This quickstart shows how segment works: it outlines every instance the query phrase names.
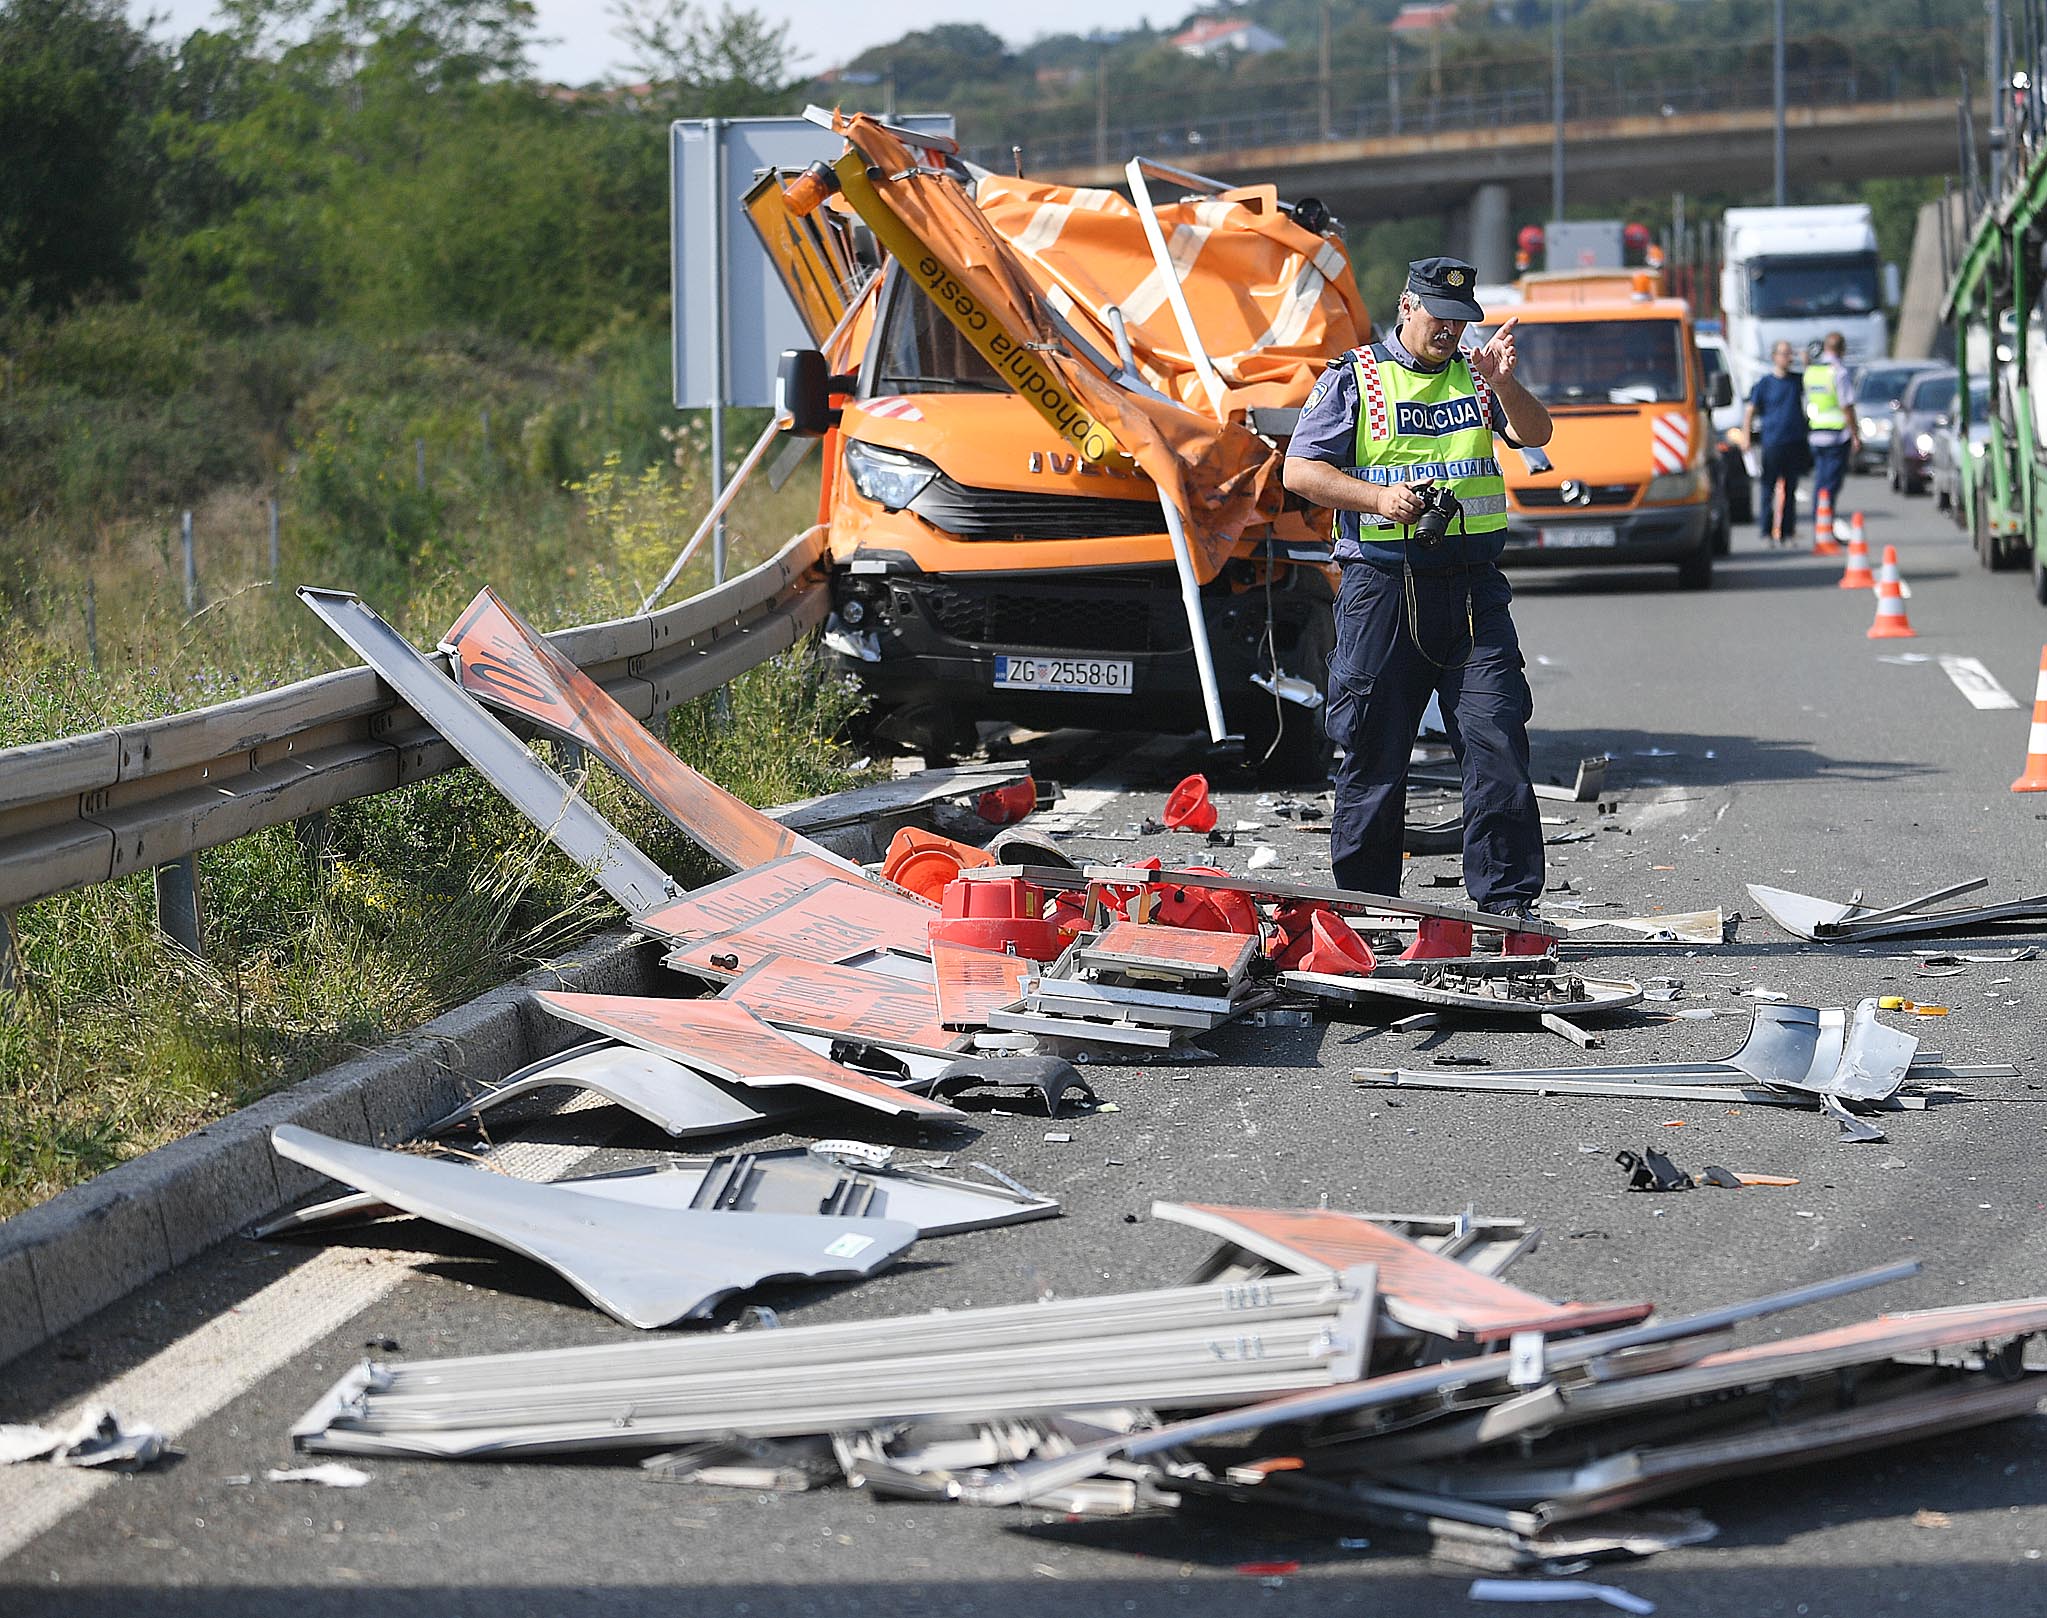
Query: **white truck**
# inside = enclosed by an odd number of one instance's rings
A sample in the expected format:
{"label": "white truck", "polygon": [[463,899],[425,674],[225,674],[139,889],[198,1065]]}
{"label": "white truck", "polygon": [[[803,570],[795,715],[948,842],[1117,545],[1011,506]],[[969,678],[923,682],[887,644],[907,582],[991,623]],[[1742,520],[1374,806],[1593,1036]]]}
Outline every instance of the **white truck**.
{"label": "white truck", "polygon": [[1770,370],[1770,351],[1779,340],[1791,341],[1799,368],[1828,331],[1842,332],[1850,366],[1861,366],[1889,356],[1889,332],[1883,308],[1898,302],[1897,266],[1880,263],[1871,210],[1861,203],[1845,205],[1727,209],[1722,222],[1722,305],[1729,364],[1737,399],[1744,399],[1756,380]]}

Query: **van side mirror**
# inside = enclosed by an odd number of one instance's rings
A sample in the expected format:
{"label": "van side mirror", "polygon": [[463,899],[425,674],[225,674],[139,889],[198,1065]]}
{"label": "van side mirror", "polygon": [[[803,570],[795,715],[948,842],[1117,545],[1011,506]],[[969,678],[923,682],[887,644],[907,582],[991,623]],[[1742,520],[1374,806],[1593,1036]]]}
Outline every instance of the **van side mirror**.
{"label": "van side mirror", "polygon": [[775,391],[775,410],[788,423],[787,430],[792,436],[818,438],[839,424],[839,413],[830,406],[831,373],[823,353],[814,349],[784,350],[779,361]]}
{"label": "van side mirror", "polygon": [[1715,373],[1711,381],[1709,391],[1709,408],[1718,409],[1730,406],[1734,401],[1733,387],[1731,377],[1725,372]]}

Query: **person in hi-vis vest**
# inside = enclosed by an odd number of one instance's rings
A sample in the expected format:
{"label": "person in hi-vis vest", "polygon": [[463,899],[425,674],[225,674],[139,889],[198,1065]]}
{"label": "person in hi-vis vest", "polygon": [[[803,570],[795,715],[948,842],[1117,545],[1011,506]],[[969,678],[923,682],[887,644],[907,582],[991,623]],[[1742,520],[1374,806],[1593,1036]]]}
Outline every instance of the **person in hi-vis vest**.
{"label": "person in hi-vis vest", "polygon": [[1816,511],[1820,493],[1824,490],[1834,511],[1839,512],[1842,484],[1847,470],[1860,450],[1854,381],[1845,361],[1845,338],[1836,330],[1824,338],[1820,358],[1807,366],[1802,379],[1803,399],[1813,460],[1813,497]]}
{"label": "person in hi-vis vest", "polygon": [[[1331,842],[1333,877],[1342,888],[1387,894],[1399,892],[1409,756],[1430,695],[1436,692],[1463,774],[1464,878],[1473,902],[1496,913],[1525,914],[1542,892],[1545,864],[1539,815],[1530,783],[1527,726],[1533,704],[1509,607],[1512,593],[1497,563],[1506,527],[1506,499],[1494,435],[1522,447],[1543,446],[1553,433],[1549,413],[1518,380],[1512,318],[1475,352],[1459,346],[1467,323],[1485,318],[1473,295],[1475,271],[1459,260],[1437,258],[1413,262],[1394,330],[1330,362],[1301,413],[1283,470],[1286,488],[1334,514],[1335,555],[1343,567],[1324,725],[1341,750]],[[1446,492],[1456,504],[1439,538]]]}

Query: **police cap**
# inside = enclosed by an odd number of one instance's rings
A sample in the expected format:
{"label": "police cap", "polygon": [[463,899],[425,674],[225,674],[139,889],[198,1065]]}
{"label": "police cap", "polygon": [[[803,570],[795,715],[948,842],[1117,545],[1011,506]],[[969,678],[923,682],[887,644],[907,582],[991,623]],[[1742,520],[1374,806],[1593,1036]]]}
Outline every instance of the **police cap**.
{"label": "police cap", "polygon": [[1473,297],[1477,274],[1472,266],[1454,258],[1437,257],[1410,262],[1408,288],[1428,313],[1440,319],[1470,321],[1482,320],[1485,313]]}

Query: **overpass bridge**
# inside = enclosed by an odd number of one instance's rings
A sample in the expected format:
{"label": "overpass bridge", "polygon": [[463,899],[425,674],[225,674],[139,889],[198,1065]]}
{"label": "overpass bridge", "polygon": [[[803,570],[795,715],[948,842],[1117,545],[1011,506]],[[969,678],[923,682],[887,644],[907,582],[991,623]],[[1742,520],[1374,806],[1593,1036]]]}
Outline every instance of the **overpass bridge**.
{"label": "overpass bridge", "polygon": [[[1512,278],[1512,218],[1549,212],[1554,114],[1549,86],[1404,98],[1396,80],[1385,80],[1376,97],[1324,113],[1311,82],[1303,95],[1270,94],[1264,104],[1225,113],[1043,136],[1024,142],[1026,170],[1075,184],[1113,186],[1122,183],[1121,155],[1140,153],[1227,180],[1276,182],[1285,197],[1318,196],[1350,224],[1437,213],[1450,222],[1450,245],[1491,281]],[[1567,200],[1620,202],[1670,192],[1766,195],[1772,182],[1774,122],[1768,70],[1655,82],[1567,87],[1564,102]],[[1790,184],[1956,173],[1958,166],[1957,75],[1949,58],[1872,73],[1846,69],[1787,75],[1786,158]],[[970,153],[991,168],[1010,166],[1007,146]]]}

